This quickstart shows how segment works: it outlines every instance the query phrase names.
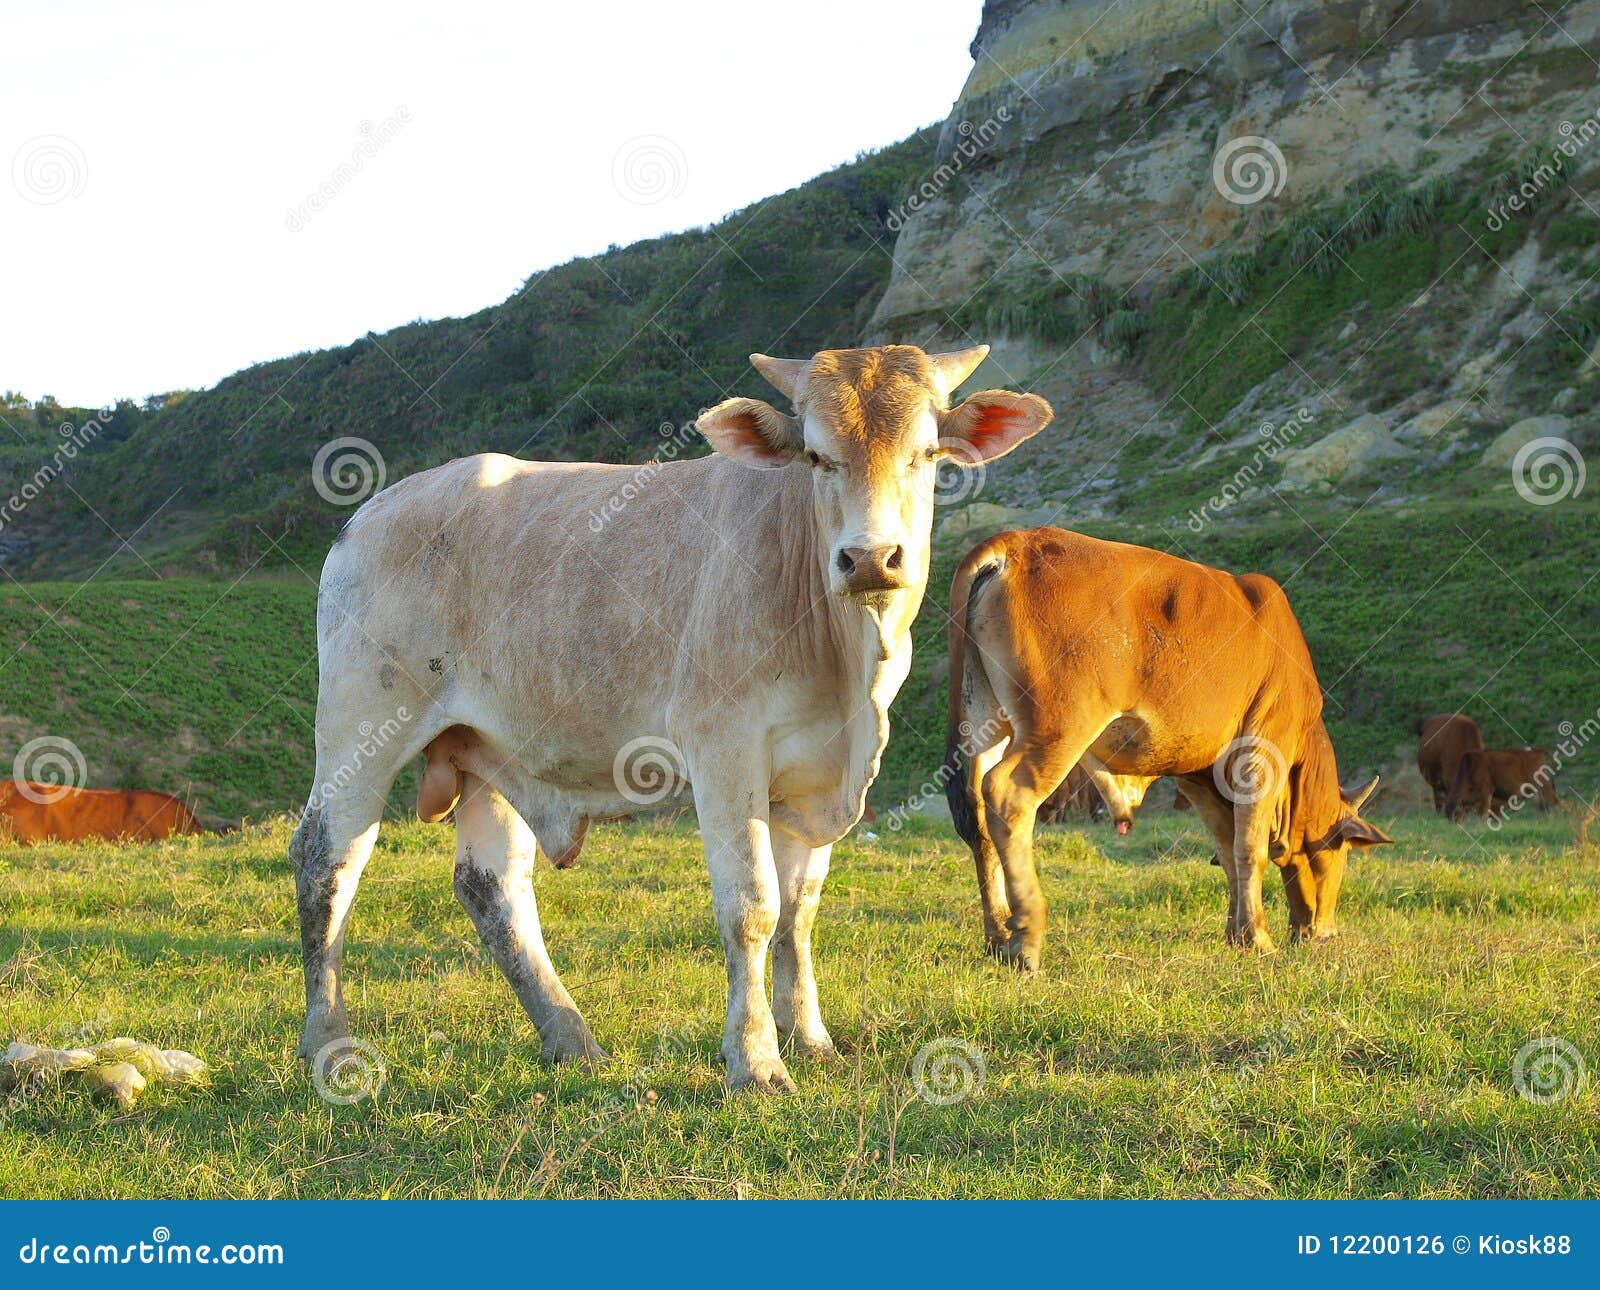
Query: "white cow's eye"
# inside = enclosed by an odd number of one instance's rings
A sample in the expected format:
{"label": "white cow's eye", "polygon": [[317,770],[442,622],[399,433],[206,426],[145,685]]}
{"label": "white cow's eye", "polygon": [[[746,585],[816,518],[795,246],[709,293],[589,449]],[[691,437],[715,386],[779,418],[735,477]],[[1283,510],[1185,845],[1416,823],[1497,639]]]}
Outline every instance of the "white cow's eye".
{"label": "white cow's eye", "polygon": [[806,459],[810,465],[826,472],[833,472],[836,468],[836,463],[830,459],[812,450],[807,450]]}

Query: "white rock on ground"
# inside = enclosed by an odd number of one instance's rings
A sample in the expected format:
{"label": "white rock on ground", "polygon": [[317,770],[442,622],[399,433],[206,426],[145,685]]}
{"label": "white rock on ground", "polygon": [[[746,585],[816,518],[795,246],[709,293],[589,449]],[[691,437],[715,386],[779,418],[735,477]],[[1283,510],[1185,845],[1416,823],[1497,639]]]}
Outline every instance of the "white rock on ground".
{"label": "white rock on ground", "polygon": [[1492,441],[1480,461],[1480,466],[1498,469],[1508,466],[1521,448],[1535,439],[1552,438],[1570,443],[1570,420],[1564,416],[1547,415],[1527,418],[1515,423]]}
{"label": "white rock on ground", "polygon": [[1398,442],[1378,416],[1367,414],[1307,447],[1283,454],[1284,472],[1279,487],[1292,490],[1304,490],[1325,482],[1330,482],[1375,462],[1413,457],[1414,451]]}
{"label": "white rock on ground", "polygon": [[1480,407],[1470,398],[1460,397],[1444,400],[1410,418],[1393,433],[1397,441],[1412,446],[1420,446],[1458,438],[1481,419]]}

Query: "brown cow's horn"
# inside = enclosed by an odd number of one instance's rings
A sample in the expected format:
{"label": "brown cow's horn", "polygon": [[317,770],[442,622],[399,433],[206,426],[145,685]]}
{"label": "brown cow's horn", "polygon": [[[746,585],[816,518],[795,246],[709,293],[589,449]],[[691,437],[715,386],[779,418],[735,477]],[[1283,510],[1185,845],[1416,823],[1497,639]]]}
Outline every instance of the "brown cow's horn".
{"label": "brown cow's horn", "polygon": [[1371,796],[1379,784],[1379,777],[1375,776],[1361,788],[1352,793],[1345,795],[1347,803],[1353,811],[1358,812],[1364,804]]}
{"label": "brown cow's horn", "polygon": [[947,397],[980,366],[990,351],[990,347],[985,344],[964,350],[928,356],[937,379]]}
{"label": "brown cow's horn", "polygon": [[757,353],[749,356],[751,363],[768,382],[791,400],[796,400],[799,396],[810,360],[796,359],[781,359]]}

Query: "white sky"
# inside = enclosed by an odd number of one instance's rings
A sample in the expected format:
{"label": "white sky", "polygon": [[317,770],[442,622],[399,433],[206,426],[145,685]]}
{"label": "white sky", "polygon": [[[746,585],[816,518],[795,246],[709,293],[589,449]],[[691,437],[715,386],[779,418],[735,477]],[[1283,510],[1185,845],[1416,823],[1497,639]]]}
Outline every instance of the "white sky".
{"label": "white sky", "polygon": [[[248,5],[227,0],[6,0],[0,11],[0,387],[84,406],[176,388],[201,388],[250,363],[340,343],[411,320],[467,313],[506,298],[536,269],[616,244],[705,223],[944,117],[965,78],[982,0],[712,0],[489,3],[484,0],[286,0]],[[404,109],[410,118],[295,232],[289,217],[361,147],[363,123],[377,128]],[[632,157],[633,201],[613,181]]]}

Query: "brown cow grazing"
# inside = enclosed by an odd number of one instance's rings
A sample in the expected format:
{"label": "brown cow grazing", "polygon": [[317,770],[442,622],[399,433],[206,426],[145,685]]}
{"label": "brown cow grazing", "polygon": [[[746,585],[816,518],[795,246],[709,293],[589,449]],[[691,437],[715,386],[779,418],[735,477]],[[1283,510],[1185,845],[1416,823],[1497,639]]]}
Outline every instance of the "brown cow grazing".
{"label": "brown cow grazing", "polygon": [[[1046,528],[998,535],[969,551],[954,576],[951,601],[948,795],[956,828],[974,851],[989,951],[1029,971],[1038,966],[1047,917],[1031,851],[1037,806],[1087,752],[1116,774],[1174,775],[1218,842],[1229,889],[1228,942],[1269,950],[1261,881],[1269,859],[1282,870],[1294,941],[1330,936],[1348,848],[1392,841],[1356,812],[1377,783],[1348,799],[1340,791],[1333,748],[1321,718],[1322,696],[1304,639],[1280,587],[1260,574],[1239,577],[1152,550]],[[988,747],[961,748],[963,730],[1000,731]]]}
{"label": "brown cow grazing", "polygon": [[199,834],[205,831],[188,807],[178,799],[165,793],[141,790],[97,790],[20,781],[0,781],[0,827],[20,843],[30,844],[49,840],[78,841],[89,839],[159,840],[175,835]]}
{"label": "brown cow grazing", "polygon": [[1483,816],[1502,816],[1510,799],[1536,800],[1541,812],[1557,805],[1554,778],[1553,753],[1548,749],[1479,749],[1467,751],[1461,756],[1446,803],[1446,814],[1455,819],[1464,810]]}
{"label": "brown cow grazing", "polygon": [[1417,765],[1422,776],[1432,789],[1435,810],[1442,813],[1462,755],[1468,751],[1483,749],[1486,745],[1480,729],[1471,718],[1462,714],[1451,713],[1432,716],[1418,722],[1415,728],[1420,738]]}

